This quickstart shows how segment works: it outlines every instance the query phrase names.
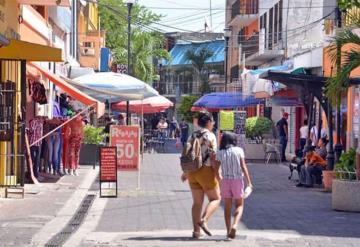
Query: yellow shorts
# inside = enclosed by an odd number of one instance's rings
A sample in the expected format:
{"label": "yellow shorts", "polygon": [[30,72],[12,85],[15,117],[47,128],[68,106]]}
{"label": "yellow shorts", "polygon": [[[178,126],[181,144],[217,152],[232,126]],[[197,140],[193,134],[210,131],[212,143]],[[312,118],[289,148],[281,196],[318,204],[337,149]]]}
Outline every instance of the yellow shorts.
{"label": "yellow shorts", "polygon": [[212,167],[207,166],[203,165],[198,171],[188,173],[188,178],[189,184],[191,189],[201,189],[205,191],[211,190],[215,189],[218,185],[218,182],[215,177],[215,172],[214,172]]}

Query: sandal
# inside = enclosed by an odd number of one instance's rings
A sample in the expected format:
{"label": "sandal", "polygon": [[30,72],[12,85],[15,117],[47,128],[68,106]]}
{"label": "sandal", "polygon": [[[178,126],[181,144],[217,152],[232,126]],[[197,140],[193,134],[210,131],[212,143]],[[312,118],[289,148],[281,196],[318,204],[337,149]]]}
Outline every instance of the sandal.
{"label": "sandal", "polygon": [[198,223],[199,227],[209,236],[213,236],[212,235],[207,225],[204,220],[200,220],[202,221]]}
{"label": "sandal", "polygon": [[228,238],[233,239],[235,239],[236,235],[236,228],[233,227],[233,229],[232,227],[228,235]]}
{"label": "sandal", "polygon": [[195,239],[200,239],[202,236],[203,235],[199,232],[193,232],[192,234],[192,238]]}

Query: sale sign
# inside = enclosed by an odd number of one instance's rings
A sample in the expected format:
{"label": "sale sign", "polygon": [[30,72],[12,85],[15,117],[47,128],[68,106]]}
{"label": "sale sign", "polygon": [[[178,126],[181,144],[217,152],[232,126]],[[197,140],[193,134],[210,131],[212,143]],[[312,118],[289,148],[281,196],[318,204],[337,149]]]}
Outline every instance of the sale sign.
{"label": "sale sign", "polygon": [[140,155],[140,126],[125,126],[111,125],[110,130],[110,146],[116,146],[117,150],[117,159],[118,157],[117,166],[117,170],[135,171],[139,169]]}
{"label": "sale sign", "polygon": [[100,150],[100,179],[102,182],[109,181],[116,181],[117,179],[117,166],[116,147],[101,147]]}
{"label": "sale sign", "polygon": [[100,180],[99,178],[100,186],[100,197],[117,197],[117,151],[116,147],[100,147]]}

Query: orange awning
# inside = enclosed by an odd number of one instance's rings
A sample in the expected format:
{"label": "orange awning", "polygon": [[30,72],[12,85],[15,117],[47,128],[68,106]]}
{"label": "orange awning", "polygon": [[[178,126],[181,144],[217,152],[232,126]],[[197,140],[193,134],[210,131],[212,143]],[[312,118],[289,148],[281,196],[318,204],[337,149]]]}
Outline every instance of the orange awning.
{"label": "orange awning", "polygon": [[91,105],[95,105],[98,118],[99,117],[101,117],[105,112],[105,104],[97,100],[82,92],[76,88],[69,84],[58,76],[46,69],[33,63],[29,62],[27,64],[35,68],[56,85],[72,97],[82,103],[88,106]]}
{"label": "orange awning", "polygon": [[68,0],[18,0],[16,1],[20,4],[39,5],[51,6],[55,6],[70,7],[70,1]]}

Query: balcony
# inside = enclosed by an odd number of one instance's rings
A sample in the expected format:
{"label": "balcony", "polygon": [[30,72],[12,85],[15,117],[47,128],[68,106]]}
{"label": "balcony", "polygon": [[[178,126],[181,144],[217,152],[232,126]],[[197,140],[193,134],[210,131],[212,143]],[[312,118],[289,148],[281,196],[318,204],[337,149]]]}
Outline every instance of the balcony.
{"label": "balcony", "polygon": [[231,26],[247,26],[258,19],[259,17],[259,0],[236,0],[232,6],[231,11],[231,19],[228,25]]}
{"label": "balcony", "polygon": [[259,66],[269,61],[283,57],[285,53],[280,44],[275,50],[274,48],[270,49],[268,48],[268,44],[266,34],[264,29],[261,29],[258,38],[257,43],[258,41],[258,47],[252,52],[247,53],[246,60],[246,66]]}

